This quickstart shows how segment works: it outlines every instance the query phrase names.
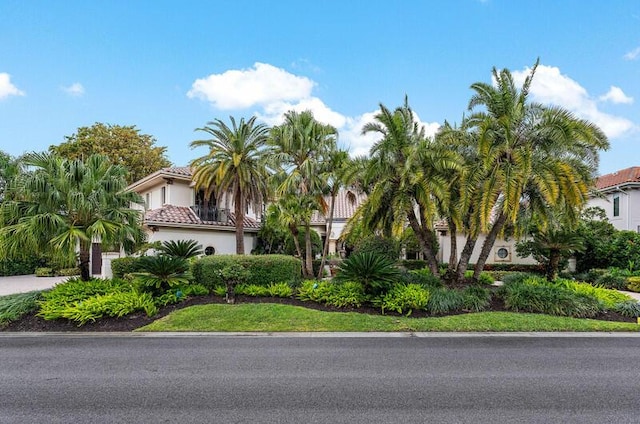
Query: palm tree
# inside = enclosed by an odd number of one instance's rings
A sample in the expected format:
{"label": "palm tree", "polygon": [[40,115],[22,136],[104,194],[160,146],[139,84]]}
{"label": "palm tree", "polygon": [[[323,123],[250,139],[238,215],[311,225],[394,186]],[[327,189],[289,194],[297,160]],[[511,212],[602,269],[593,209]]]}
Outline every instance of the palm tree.
{"label": "palm tree", "polygon": [[467,187],[471,189],[468,205],[471,211],[466,229],[473,239],[481,231],[487,234],[474,270],[474,279],[478,279],[497,236],[502,233],[507,225],[515,225],[522,207],[541,213],[550,208],[558,207],[568,212],[570,221],[577,219],[577,212],[586,201],[597,169],[598,149],[608,149],[609,144],[603,132],[592,123],[577,118],[567,111],[558,107],[549,107],[528,101],[528,93],[538,63],[537,62],[519,90],[507,68],[500,71],[493,69],[493,84],[477,82],[471,86],[474,93],[469,104],[469,109],[472,113],[465,124],[474,134],[476,163],[469,165]]}
{"label": "palm tree", "polygon": [[194,169],[193,179],[196,189],[204,189],[206,199],[213,195],[220,202],[223,196],[231,194],[234,204],[234,214],[236,233],[236,254],[245,254],[244,241],[244,226],[245,208],[250,204],[255,212],[261,209],[268,192],[267,182],[269,173],[264,161],[265,155],[265,145],[269,130],[264,124],[256,124],[256,118],[252,117],[246,123],[243,117],[237,124],[234,118],[230,117],[231,127],[219,119],[207,123],[205,127],[196,130],[208,133],[212,138],[194,141],[190,144],[191,148],[204,146],[209,149],[209,153],[192,161],[191,165]]}
{"label": "palm tree", "polygon": [[144,233],[141,226],[141,213],[130,206],[135,203],[143,205],[143,201],[137,193],[125,191],[127,171],[123,166],[110,164],[104,156],[94,155],[84,160],[67,160],[48,153],[32,153],[23,157],[23,164],[34,169],[17,181],[11,200],[3,202],[0,208],[2,219],[7,225],[0,229],[0,254],[13,255],[23,252],[38,253],[53,253],[61,257],[68,257],[79,248],[79,264],[82,280],[89,280],[89,260],[91,243],[97,240],[108,245],[123,245],[128,249],[144,240]]}
{"label": "palm tree", "polygon": [[[320,123],[313,116],[311,111],[298,112],[290,111],[284,115],[284,123],[271,129],[269,143],[272,147],[272,163],[280,168],[273,181],[276,188],[276,196],[294,195],[307,205],[316,204],[315,209],[324,212],[326,207],[322,194],[323,185],[322,174],[322,164],[330,151],[335,150],[337,131],[334,127]],[[311,234],[311,214],[307,214],[303,224],[305,232],[305,244],[304,273],[307,277],[313,277]]]}
{"label": "palm tree", "polygon": [[380,111],[375,117],[375,122],[364,125],[362,133],[376,132],[382,135],[382,139],[373,145],[366,178],[373,183],[368,196],[358,213],[363,220],[363,224],[370,229],[380,228],[385,236],[390,236],[393,230],[402,231],[407,220],[415,235],[430,269],[435,275],[439,273],[437,259],[436,236],[432,226],[437,210],[436,198],[445,199],[448,195],[448,183],[443,176],[444,170],[457,166],[455,156],[445,150],[441,150],[429,139],[425,136],[424,129],[415,119],[406,97],[404,105],[392,111],[381,104]]}

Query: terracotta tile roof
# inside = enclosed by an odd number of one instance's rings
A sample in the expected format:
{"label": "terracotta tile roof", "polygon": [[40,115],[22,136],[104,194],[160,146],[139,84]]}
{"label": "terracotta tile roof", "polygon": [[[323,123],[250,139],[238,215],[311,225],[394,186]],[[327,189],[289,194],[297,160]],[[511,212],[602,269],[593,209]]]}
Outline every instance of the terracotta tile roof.
{"label": "terracotta tile roof", "polygon": [[189,177],[193,176],[192,175],[192,171],[190,167],[171,167],[163,168],[161,171],[169,173],[181,175]]}
{"label": "terracotta tile roof", "polygon": [[[199,218],[192,209],[188,207],[169,205],[165,205],[157,209],[147,211],[145,214],[145,222],[155,223],[180,224],[210,225],[235,227],[235,217],[231,213],[228,222],[204,221]],[[244,227],[258,229],[260,224],[257,221],[249,217],[244,217]]]}
{"label": "terracotta tile roof", "polygon": [[613,173],[604,175],[599,177],[596,183],[596,189],[601,190],[608,188],[626,184],[629,183],[640,183],[640,167],[636,166],[617,171]]}
{"label": "terracotta tile roof", "polygon": [[150,210],[145,213],[145,221],[161,223],[172,223],[195,224],[201,224],[202,222],[196,215],[191,208],[171,205],[166,205],[161,208]]}
{"label": "terracotta tile roof", "polygon": [[[352,217],[355,213],[357,209],[367,198],[366,194],[351,190],[340,190],[335,199],[334,216],[334,220],[346,220]],[[316,210],[312,216],[312,221],[310,222],[317,224],[326,222],[326,217]],[[327,208],[329,208],[331,200],[330,196],[325,196],[325,200],[327,204]],[[352,202],[352,197],[355,202]]]}

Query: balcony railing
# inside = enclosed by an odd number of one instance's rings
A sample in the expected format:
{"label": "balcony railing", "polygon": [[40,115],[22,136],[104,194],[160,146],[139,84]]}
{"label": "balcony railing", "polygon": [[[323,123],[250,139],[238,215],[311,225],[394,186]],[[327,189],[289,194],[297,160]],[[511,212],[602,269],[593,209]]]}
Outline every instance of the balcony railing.
{"label": "balcony railing", "polygon": [[221,209],[214,207],[204,207],[200,205],[195,205],[190,207],[202,221],[215,222],[228,223],[229,219],[229,211],[226,209]]}

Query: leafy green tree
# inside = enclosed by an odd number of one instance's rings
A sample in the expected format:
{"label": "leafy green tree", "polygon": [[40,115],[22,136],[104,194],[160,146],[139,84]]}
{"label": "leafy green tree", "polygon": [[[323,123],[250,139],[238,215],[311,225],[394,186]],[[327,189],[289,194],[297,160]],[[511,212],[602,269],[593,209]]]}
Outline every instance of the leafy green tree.
{"label": "leafy green tree", "polygon": [[364,126],[363,133],[375,132],[381,135],[382,139],[373,145],[365,179],[371,182],[371,188],[366,201],[359,209],[358,216],[370,230],[379,229],[385,237],[390,237],[392,233],[401,234],[407,221],[414,232],[429,268],[435,276],[439,272],[437,258],[437,238],[433,229],[434,220],[437,215],[437,198],[445,199],[448,195],[448,181],[443,177],[446,169],[458,167],[456,157],[450,150],[441,149],[425,136],[424,129],[416,120],[406,98],[404,105],[392,111],[380,104],[380,111],[375,117],[375,121]]}
{"label": "leafy green tree", "polygon": [[633,231],[617,231],[614,236],[611,243],[610,251],[611,261],[609,265],[620,268],[634,270],[640,268],[640,233]]}
{"label": "leafy green tree", "polygon": [[98,240],[110,246],[123,245],[127,249],[144,240],[140,212],[130,206],[134,203],[144,204],[138,194],[126,191],[125,168],[119,165],[112,165],[105,156],[93,155],[83,160],[68,160],[49,153],[33,153],[25,156],[23,162],[25,166],[31,167],[32,171],[19,179],[12,191],[12,198],[0,204],[0,216],[6,225],[0,229],[0,256],[49,253],[64,257],[71,255],[79,248],[79,265],[83,281],[89,280],[89,256],[92,242]]}
{"label": "leafy green tree", "polygon": [[88,127],[80,127],[73,135],[64,137],[66,141],[58,145],[49,146],[49,152],[70,160],[85,159],[94,154],[100,154],[106,156],[112,163],[122,165],[128,170],[126,181],[130,184],[162,168],[170,166],[171,162],[166,158],[166,147],[155,146],[156,140],[151,135],[143,134],[134,126],[124,126],[98,123]]}
{"label": "leafy green tree", "polygon": [[575,253],[577,272],[584,272],[594,268],[606,268],[610,266],[611,260],[611,245],[614,237],[617,232],[615,228],[608,220],[605,212],[602,208],[596,207],[591,207],[585,209],[582,213],[576,230],[583,240],[584,246],[584,250]]}
{"label": "leafy green tree", "polygon": [[5,193],[7,192],[7,188],[23,171],[22,166],[19,160],[0,150],[0,203],[5,199]]}
{"label": "leafy green tree", "polygon": [[574,223],[578,217],[578,212],[587,201],[597,168],[599,150],[608,148],[609,144],[603,132],[592,123],[577,118],[563,108],[546,106],[528,101],[529,90],[537,66],[537,62],[521,88],[517,87],[509,70],[493,70],[493,83],[475,83],[471,87],[474,92],[469,104],[470,115],[460,128],[471,133],[457,137],[459,143],[451,148],[468,153],[461,185],[464,197],[459,204],[464,208],[459,214],[468,237],[457,266],[457,279],[461,282],[480,232],[487,234],[474,270],[473,279],[478,279],[497,237],[512,226],[518,234],[517,219],[524,209],[544,220],[549,220],[549,211],[559,209],[566,211],[569,221]]}
{"label": "leafy green tree", "polygon": [[189,284],[191,277],[189,270],[189,264],[186,259],[182,257],[162,255],[156,256],[144,256],[139,259],[139,264],[140,272],[133,273],[134,279],[148,291],[155,295],[161,295],[173,287],[183,285]]}
{"label": "leafy green tree", "polygon": [[234,118],[230,117],[231,127],[219,119],[207,123],[204,128],[196,129],[211,135],[210,139],[192,141],[191,147],[206,147],[210,150],[207,154],[192,161],[194,169],[193,179],[197,188],[204,188],[206,197],[213,195],[220,201],[224,195],[231,195],[234,206],[234,215],[236,231],[236,254],[245,254],[244,239],[244,225],[245,209],[247,205],[251,205],[254,211],[260,211],[264,202],[268,196],[268,185],[269,171],[265,164],[265,146],[269,130],[264,124],[256,124],[256,118],[252,117],[246,122],[243,117],[237,124]]}
{"label": "leafy green tree", "polygon": [[[269,143],[272,148],[271,162],[279,168],[273,180],[277,197],[290,196],[288,202],[297,199],[305,213],[299,214],[303,219],[301,225],[305,235],[305,252],[303,272],[306,277],[313,277],[311,230],[311,213],[315,210],[326,211],[326,205],[323,198],[323,190],[325,182],[322,177],[324,163],[327,159],[330,152],[335,151],[337,131],[334,127],[320,123],[313,116],[311,111],[298,112],[290,111],[285,114],[283,124],[272,128]],[[294,240],[298,238],[294,234]]]}

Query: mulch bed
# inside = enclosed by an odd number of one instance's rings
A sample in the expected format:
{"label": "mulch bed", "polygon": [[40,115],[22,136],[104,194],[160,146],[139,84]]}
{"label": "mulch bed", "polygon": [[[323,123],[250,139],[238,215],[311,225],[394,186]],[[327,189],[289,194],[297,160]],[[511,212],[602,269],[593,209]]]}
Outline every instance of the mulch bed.
{"label": "mulch bed", "polygon": [[[159,313],[150,318],[143,312],[133,314],[120,318],[103,318],[95,322],[90,322],[82,326],[67,320],[45,320],[32,313],[25,316],[21,319],[10,323],[0,329],[0,331],[17,332],[128,332],[146,325],[177,310],[190,306],[215,303],[224,305],[225,299],[217,296],[210,295],[190,298],[180,303],[159,308]],[[376,308],[369,305],[365,305],[359,308],[338,308],[314,302],[305,302],[292,298],[264,297],[241,296],[236,296],[236,303],[273,303],[300,306],[321,311],[336,312],[355,312],[376,315],[382,315],[380,308]],[[594,319],[607,321],[636,322],[635,318],[626,317],[614,312],[600,313]],[[425,311],[414,311],[410,317],[417,318],[464,314],[469,311],[458,311],[447,314],[430,314]],[[488,311],[506,311],[504,302],[493,295]],[[402,315],[392,312],[385,313],[390,316],[400,316]]]}

